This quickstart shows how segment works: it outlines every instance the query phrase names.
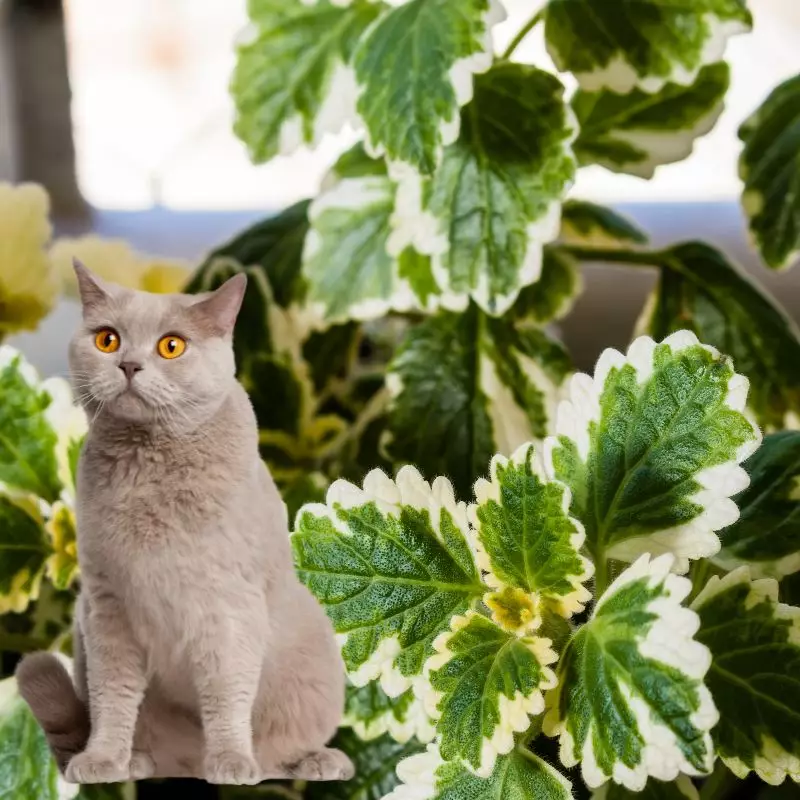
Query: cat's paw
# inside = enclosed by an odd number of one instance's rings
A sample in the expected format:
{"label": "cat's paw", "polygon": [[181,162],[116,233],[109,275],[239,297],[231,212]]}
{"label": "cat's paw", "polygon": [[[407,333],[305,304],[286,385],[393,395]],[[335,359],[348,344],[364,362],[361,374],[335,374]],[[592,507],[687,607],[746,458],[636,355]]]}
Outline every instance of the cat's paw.
{"label": "cat's paw", "polygon": [[206,781],[213,784],[232,785],[254,785],[261,781],[260,769],[255,760],[248,755],[230,751],[225,751],[217,753],[211,753],[206,756],[204,763],[204,772]]}
{"label": "cat's paw", "polygon": [[112,783],[128,781],[130,758],[117,754],[107,754],[101,751],[97,752],[86,751],[76,755],[70,760],[65,773],[65,780],[70,783],[81,784]]}
{"label": "cat's paw", "polygon": [[155,772],[155,762],[149,754],[143,751],[133,751],[130,761],[129,772],[129,780],[134,781],[145,780],[154,776]]}
{"label": "cat's paw", "polygon": [[319,751],[309,754],[291,768],[291,775],[297,779],[317,781],[326,781],[349,780],[355,775],[355,769],[352,762],[346,754],[339,750],[331,748],[326,748]]}

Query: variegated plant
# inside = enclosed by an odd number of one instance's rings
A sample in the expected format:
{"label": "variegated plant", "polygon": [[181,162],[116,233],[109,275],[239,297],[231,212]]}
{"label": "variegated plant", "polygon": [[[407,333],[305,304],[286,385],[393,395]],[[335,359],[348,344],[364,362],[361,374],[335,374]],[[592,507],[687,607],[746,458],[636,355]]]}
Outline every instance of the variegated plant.
{"label": "variegated plant", "polygon": [[[701,241],[653,249],[644,232],[612,209],[570,196],[576,172],[588,165],[643,178],[686,156],[721,116],[732,73],[725,59],[728,40],[754,24],[746,0],[545,0],[530,4],[500,0],[248,0],[249,27],[240,40],[232,83],[237,132],[257,163],[320,143],[326,134],[343,132],[357,142],[333,163],[317,196],[258,222],[211,251],[187,281],[186,266],[91,236],[51,242],[46,195],[39,187],[0,185],[0,338],[37,325],[63,288],[69,297],[73,254],[111,280],[152,291],[208,291],[238,271],[250,278],[234,339],[237,370],[258,418],[261,448],[290,509],[296,568],[333,620],[348,673],[347,700],[336,742],[355,762],[358,775],[349,783],[223,788],[224,800],[500,800],[761,799],[765,785],[800,780],[800,627],[800,531],[800,332],[778,305],[722,253]],[[0,648],[7,671],[22,651],[43,647],[69,652],[68,626],[77,574],[73,501],[75,468],[85,421],[60,380],[42,380],[15,350],[0,348]],[[755,243],[770,267],[787,267],[800,251],[800,78],[780,85],[741,127],[743,200]],[[576,374],[558,329],[583,289],[582,267],[596,261],[652,271],[657,279],[626,353],[606,349],[590,374]],[[69,788],[60,779],[10,677],[0,684],[0,797],[45,799],[134,800],[138,787]],[[572,92],[543,64],[522,63],[518,48],[538,26],[557,70],[571,73]],[[518,31],[502,53],[493,41],[515,25]]]}

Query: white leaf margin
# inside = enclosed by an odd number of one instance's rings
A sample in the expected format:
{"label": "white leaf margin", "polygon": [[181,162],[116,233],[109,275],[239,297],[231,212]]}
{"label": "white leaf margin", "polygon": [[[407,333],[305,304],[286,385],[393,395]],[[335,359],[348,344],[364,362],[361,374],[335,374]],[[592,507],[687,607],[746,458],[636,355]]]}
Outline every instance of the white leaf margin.
{"label": "white leaf margin", "polygon": [[[749,585],[750,591],[745,603],[746,607],[750,608],[767,600],[772,606],[775,620],[787,620],[791,622],[788,642],[800,648],[800,609],[779,602],[779,582],[772,578],[764,578],[752,579],[749,566],[742,566],[722,577],[712,576],[691,604],[691,609],[695,611],[700,609],[716,596],[729,590],[738,585]],[[774,739],[764,738],[761,743],[762,751],[756,759],[753,769],[762,780],[771,785],[780,785],[788,774],[795,782],[800,782],[800,757],[784,750]],[[738,778],[743,779],[750,773],[751,768],[739,759],[720,756],[725,764]]]}
{"label": "white leaf margin", "polygon": [[649,707],[623,683],[621,688],[635,717],[644,744],[640,763],[632,769],[618,761],[613,765],[613,775],[606,775],[597,763],[592,743],[594,720],[590,724],[582,753],[576,753],[574,739],[567,729],[566,719],[560,719],[557,702],[560,686],[548,694],[544,730],[547,735],[560,737],[560,759],[568,769],[580,761],[583,778],[589,788],[598,788],[610,779],[634,792],[642,791],[649,776],[665,782],[675,780],[681,773],[694,776],[707,774],[713,768],[714,750],[710,732],[720,717],[710,693],[702,682],[711,664],[711,654],[707,647],[693,638],[700,626],[699,615],[682,604],[692,590],[691,581],[673,573],[673,555],[665,554],[652,558],[646,553],[623,572],[609,587],[597,603],[588,624],[593,620],[606,602],[626,585],[647,577],[649,587],[661,586],[664,592],[648,604],[645,609],[657,617],[638,647],[641,655],[672,667],[697,682],[699,707],[690,717],[691,724],[702,733],[707,756],[706,771],[701,773],[686,759],[672,731],[653,720]]}
{"label": "white leaf margin", "polygon": [[[695,68],[689,69],[680,64],[675,63],[671,72],[667,76],[639,75],[635,68],[622,54],[618,53],[604,66],[589,72],[577,72],[573,74],[581,88],[590,92],[597,92],[605,89],[618,94],[627,94],[636,89],[652,94],[658,92],[669,82],[688,87],[694,82],[703,67],[722,60],[730,37],[751,31],[752,27],[738,20],[722,20],[712,12],[704,14],[704,21],[709,25],[709,34]],[[568,71],[560,52],[555,44],[547,39],[547,50],[560,72]]]}
{"label": "white leaf margin", "polygon": [[[534,635],[519,636],[503,631],[509,639],[516,638],[530,651],[542,669],[542,677],[538,686],[528,695],[518,689],[512,699],[502,693],[498,693],[499,720],[490,738],[482,737],[481,760],[480,766],[473,772],[480,777],[489,778],[494,770],[497,757],[510,753],[515,745],[514,735],[529,730],[530,718],[540,715],[545,709],[544,692],[557,686],[557,677],[549,665],[555,663],[559,656],[551,649],[552,640]],[[431,719],[438,721],[442,715],[438,707],[444,695],[430,686],[430,675],[446,666],[455,654],[449,648],[449,642],[456,633],[469,625],[474,618],[483,616],[471,609],[466,614],[454,616],[451,621],[451,630],[440,634],[432,643],[436,653],[427,660],[423,669],[425,693],[422,697],[426,712]],[[465,768],[473,771],[469,765],[464,764]]]}
{"label": "white leaf margin", "polygon": [[[448,71],[448,77],[455,94],[455,108],[451,110],[452,118],[440,120],[439,129],[440,142],[437,149],[436,162],[440,164],[444,148],[458,139],[461,127],[460,110],[472,100],[474,88],[473,79],[476,74],[482,74],[490,69],[494,61],[494,49],[493,28],[506,19],[507,13],[500,0],[488,0],[487,9],[479,19],[484,29],[482,47],[478,52],[464,58],[457,59]],[[366,130],[365,149],[369,156],[375,158],[385,157],[392,173],[393,166],[417,171],[413,165],[402,161],[389,158],[384,145],[373,141],[368,127],[362,118],[361,125]],[[356,104],[366,91],[366,87],[359,84]],[[407,0],[389,2],[392,7],[404,4]],[[372,27],[378,26],[385,15],[374,22]],[[352,2],[352,0],[339,0],[339,2]],[[369,30],[364,35],[365,40],[369,34]]]}
{"label": "white leaf margin", "polygon": [[[305,513],[318,518],[327,518],[340,534],[349,538],[353,534],[336,513],[337,508],[350,509],[374,503],[382,514],[398,518],[403,507],[410,507],[428,512],[432,529],[441,543],[444,539],[441,529],[441,515],[444,511],[458,530],[474,555],[467,516],[466,504],[456,500],[453,486],[447,478],[437,477],[430,485],[415,467],[407,465],[400,469],[394,481],[378,468],[369,472],[363,482],[363,489],[343,479],[335,480],[328,489],[325,504],[317,503],[304,505],[298,513],[297,522]],[[413,676],[404,676],[396,666],[395,661],[402,649],[398,636],[394,635],[381,640],[374,652],[357,670],[348,673],[349,680],[357,687],[362,687],[372,680],[379,680],[382,689],[391,698],[398,697],[410,688],[421,689]],[[342,648],[346,645],[348,634],[337,634],[337,641]]]}
{"label": "white leaf margin", "polygon": [[[700,470],[694,477],[701,487],[689,500],[704,509],[698,516],[684,524],[619,543],[608,549],[606,557],[631,562],[644,553],[655,555],[670,553],[675,556],[674,570],[680,573],[688,572],[690,560],[713,556],[720,551],[721,544],[716,532],[733,524],[739,517],[739,508],[731,498],[747,488],[750,481],[748,473],[740,464],[756,451],[761,444],[762,434],[747,406],[749,379],[735,372],[729,380],[726,407],[743,414],[753,428],[753,438],[739,447],[734,460]],[[722,356],[716,348],[701,343],[695,334],[686,329],[671,334],[659,344],[646,335],[635,339],[625,354],[613,349],[606,349],[600,356],[593,377],[582,373],[573,375],[567,388],[567,399],[562,400],[558,407],[555,436],[549,437],[544,442],[544,471],[552,480],[557,478],[552,456],[560,446],[559,437],[566,437],[575,443],[580,457],[585,462],[590,450],[590,424],[599,422],[601,416],[600,399],[610,372],[628,365],[635,369],[639,385],[645,384],[654,374],[654,354],[657,347],[667,345],[674,355],[699,345],[718,361]]]}
{"label": "white leaf margin", "polygon": [[538,448],[530,442],[521,446],[508,458],[498,453],[490,463],[490,479],[481,478],[475,483],[474,492],[477,502],[468,506],[468,515],[472,530],[473,544],[479,568],[485,573],[484,580],[491,588],[501,590],[508,585],[492,571],[491,561],[480,540],[479,534],[481,526],[478,516],[478,509],[492,500],[502,507],[502,488],[498,475],[499,469],[529,465],[534,475],[544,483],[555,483],[562,489],[562,511],[576,530],[570,537],[570,544],[580,558],[583,568],[580,574],[566,576],[573,588],[572,593],[559,597],[538,591],[533,593],[536,598],[546,598],[558,613],[566,618],[582,612],[592,597],[591,591],[584,584],[594,575],[594,564],[580,553],[586,538],[585,530],[581,522],[569,514],[572,501],[571,490],[564,484],[548,476]]}

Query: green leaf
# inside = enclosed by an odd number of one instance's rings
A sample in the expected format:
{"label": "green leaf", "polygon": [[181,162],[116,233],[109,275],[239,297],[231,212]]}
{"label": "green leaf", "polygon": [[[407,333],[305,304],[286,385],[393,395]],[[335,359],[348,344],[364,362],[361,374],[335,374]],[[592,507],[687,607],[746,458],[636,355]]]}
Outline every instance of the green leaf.
{"label": "green leaf", "polygon": [[430,745],[427,752],[409,758],[399,764],[397,772],[403,783],[384,800],[572,800],[572,784],[547,762],[520,746],[508,755],[498,758],[493,771],[488,779],[481,778],[457,762],[447,762],[443,760],[436,745]]}
{"label": "green leaf", "polygon": [[359,0],[346,5],[320,0],[313,4],[280,0],[249,0],[248,11],[253,28],[247,42],[237,47],[237,63],[231,86],[237,112],[234,130],[249,148],[252,159],[257,163],[266,161],[279,153],[289,154],[303,144],[317,145],[326,132],[338,133],[344,124],[355,117],[356,85],[350,64],[360,37],[383,10],[382,4]]}
{"label": "green leaf", "polygon": [[350,756],[355,766],[355,778],[345,782],[309,782],[303,793],[304,800],[383,800],[399,783],[395,773],[398,763],[416,754],[422,749],[413,739],[402,745],[385,735],[365,743],[352,732],[345,729],[340,731],[330,745],[342,750]]}
{"label": "green leaf", "polygon": [[50,394],[43,389],[35,371],[13,347],[0,345],[0,464],[0,481],[11,489],[33,493],[49,503],[55,502],[62,489],[56,456],[57,436],[48,419],[47,411],[52,401]]}
{"label": "green leaf", "polygon": [[544,709],[543,691],[555,686],[555,674],[547,667],[558,658],[550,648],[550,640],[532,636],[518,636],[503,630],[490,620],[470,610],[466,615],[452,618],[451,631],[443,634],[433,644],[438,653],[428,660],[424,668],[432,689],[426,699],[426,707],[437,721],[438,743],[442,756],[447,760],[461,759],[473,768],[480,777],[489,778],[493,773],[498,756],[506,755],[514,749],[516,734],[528,730],[530,717],[540,715]]}
{"label": "green leaf", "polygon": [[376,681],[371,681],[359,688],[348,683],[346,695],[345,712],[341,725],[351,727],[361,740],[370,741],[387,733],[397,742],[404,743],[415,737],[418,741],[429,742],[434,738],[435,730],[421,700],[417,698],[413,689],[409,689],[398,697],[392,699],[384,692]]}
{"label": "green leaf", "polygon": [[574,258],[557,246],[545,246],[543,253],[542,270],[539,279],[521,290],[516,301],[508,313],[512,314],[521,324],[530,323],[537,326],[542,326],[566,316],[571,309],[575,300],[584,287],[578,264]]}
{"label": "green leaf", "polygon": [[411,329],[392,363],[387,380],[393,399],[389,415],[387,451],[398,463],[415,463],[429,479],[442,473],[452,479],[459,496],[468,496],[476,477],[485,474],[490,460],[497,452],[510,453],[526,441],[546,435],[558,401],[558,388],[569,370],[569,361],[562,348],[537,328],[516,328],[508,318],[491,319],[473,305],[464,314],[442,313]]}
{"label": "green leaf", "polygon": [[548,50],[558,69],[574,73],[582,89],[593,92],[605,89],[625,95],[637,88],[649,93],[658,92],[668,81],[688,86],[694,81],[703,66],[721,61],[730,36],[750,30],[753,21],[744,0],[695,0],[691,3],[665,2],[661,0],[641,0],[637,2],[609,3],[605,0],[550,0],[547,7],[545,32]]}
{"label": "green leaf", "polygon": [[790,267],[800,255],[800,74],[782,84],[773,91],[764,103],[740,128],[739,135],[745,145],[739,163],[739,173],[744,183],[743,206],[750,220],[751,231],[764,259],[769,266],[778,269]]}
{"label": "green leaf", "polygon": [[384,14],[366,34],[355,55],[355,70],[361,92],[357,106],[368,132],[369,150],[376,154],[385,154],[390,162],[404,162],[424,174],[431,174],[438,164],[442,147],[457,139],[459,131],[459,108],[471,99],[473,74],[487,70],[492,64],[491,28],[505,16],[498,0],[411,0]]}
{"label": "green leaf", "polygon": [[738,370],[751,380],[749,404],[763,425],[772,429],[795,426],[793,422],[800,414],[800,332],[784,312],[747,276],[728,261],[722,253],[704,243],[689,243],[669,249],[657,256],[664,264],[659,283],[644,312],[638,328],[658,339],[681,329],[691,329],[700,340],[718,348],[732,357]]}
{"label": "green leaf", "polygon": [[600,571],[608,558],[631,561],[642,553],[672,553],[677,559],[677,570],[686,572],[690,560],[715,554],[721,545],[715,532],[737,521],[738,509],[730,497],[747,487],[748,477],[739,464],[757,448],[761,435],[744,414],[748,388],[748,379],[735,373],[730,359],[698,341],[689,331],[680,331],[658,344],[646,336],[635,340],[625,356],[615,350],[605,350],[592,377],[581,375],[573,376],[568,398],[559,408],[556,437],[546,441],[544,455],[548,474],[565,483],[572,490],[572,514],[586,527],[586,544]]}
{"label": "green leaf", "polygon": [[219,284],[219,277],[207,275],[216,271],[216,262],[235,262],[246,268],[256,266],[266,273],[275,300],[283,309],[303,301],[306,289],[301,274],[301,258],[303,245],[308,229],[307,216],[309,201],[301,201],[278,214],[257,222],[220,247],[210,252],[194,274],[185,291],[189,293],[195,293],[216,288]]}
{"label": "green leaf", "polygon": [[622,96],[609,89],[599,92],[577,91],[571,101],[580,126],[580,133],[573,146],[581,165],[599,164],[615,172],[626,173],[650,179],[658,166],[683,160],[691,154],[695,140],[713,129],[724,108],[724,98],[730,83],[730,69],[726,63],[720,62],[703,68],[693,83],[687,86],[675,83],[668,83],[652,94],[638,88]]}
{"label": "green leaf", "polygon": [[760,448],[743,464],[751,479],[747,489],[735,498],[740,510],[739,520],[721,534],[723,548],[714,560],[727,568],[748,563],[756,577],[771,576],[779,577],[800,571],[800,431],[784,431],[766,436]]}
{"label": "green leaf", "polygon": [[498,588],[506,586],[519,588],[545,602],[563,616],[568,617],[582,610],[592,595],[583,584],[594,574],[591,563],[579,553],[586,537],[581,524],[568,515],[571,500],[569,490],[560,483],[548,481],[531,445],[524,445],[509,459],[497,455],[492,459],[489,481],[480,478],[475,485],[476,505],[470,507],[470,516],[477,534],[478,564],[487,575],[486,582]]}
{"label": "green leaf", "polygon": [[778,603],[778,583],[771,579],[750,580],[748,567],[743,567],[721,578],[713,577],[691,605],[700,616],[701,626],[697,638],[712,652],[712,663],[706,681],[720,712],[720,724],[712,731],[717,752],[736,775],[742,779],[752,770],[768,783],[779,784],[787,774],[796,781],[800,780],[800,609]]}
{"label": "green leaf", "polygon": [[0,584],[0,614],[25,611],[32,600],[38,596],[46,561],[53,551],[46,536],[40,514],[33,499],[19,500],[0,495]]}
{"label": "green leaf", "polygon": [[401,261],[400,256],[406,248],[387,249],[391,232],[390,220],[394,211],[395,185],[387,176],[367,175],[362,177],[342,179],[318,197],[310,208],[311,229],[307,238],[303,256],[303,272],[309,284],[308,300],[321,308],[329,322],[353,319],[366,320],[382,316],[389,310],[405,311],[426,306],[430,293],[420,288],[429,284],[430,267],[423,261],[410,261],[407,256]]}
{"label": "green leaf", "polygon": [[95,785],[87,785],[81,786],[78,794],[75,800],[135,800],[136,794],[135,784],[97,784]]}
{"label": "green leaf", "polygon": [[633,792],[621,786],[614,784],[606,784],[592,794],[591,800],[700,800],[700,795],[690,779],[686,776],[679,776],[676,781],[666,783],[654,780],[649,780],[642,792]]}
{"label": "green leaf", "polygon": [[325,607],[342,642],[342,654],[351,680],[357,687],[380,677],[384,692],[395,698],[410,688],[421,673],[425,661],[433,652],[433,640],[449,627],[452,616],[464,613],[484,591],[470,547],[465,505],[456,503],[451,484],[442,477],[429,486],[413,467],[403,467],[394,482],[378,469],[366,475],[363,490],[345,481],[336,481],[328,491],[326,505],[308,505],[300,512],[292,541],[296,568],[301,579]]}
{"label": "green leaf", "polygon": [[646,245],[648,236],[629,220],[612,209],[586,201],[568,200],[562,205],[562,225],[559,239],[566,244],[572,244],[596,246],[615,246],[633,244]]}
{"label": "green leaf", "polygon": [[[443,293],[443,306],[455,310],[458,298],[472,297],[488,314],[501,315],[512,305],[523,286],[536,282],[542,273],[542,246],[558,236],[560,202],[575,173],[575,162],[568,145],[573,135],[561,84],[555,76],[531,66],[502,62],[476,80],[474,99],[462,112],[461,137],[445,149],[441,165],[429,180],[409,171],[401,176],[397,199],[397,212],[393,221],[395,247],[412,244],[418,252],[432,256],[432,272]],[[511,117],[515,125],[506,124]]]}
{"label": "green leaf", "polygon": [[548,695],[548,711],[544,725],[545,734],[560,736],[561,763],[570,768],[580,761],[583,779],[590,788],[598,787],[610,779],[637,793],[643,788],[649,776],[666,781],[675,780],[680,772],[697,776],[711,770],[714,754],[709,732],[719,716],[703,680],[711,661],[707,648],[691,638],[700,623],[695,613],[680,606],[691,590],[691,581],[670,573],[674,558],[667,554],[651,560],[646,554],[623,572],[600,598],[589,621],[577,630],[558,662],[558,687]]}
{"label": "green leaf", "polygon": [[339,157],[323,182],[323,188],[327,189],[332,187],[344,179],[372,176],[384,176],[388,174],[386,162],[383,158],[373,158],[367,152],[363,142],[359,142]]}
{"label": "green leaf", "polygon": [[16,681],[12,678],[0,682],[0,797],[10,800],[65,800],[74,794],[74,788],[61,781],[55,761],[51,757],[50,750],[42,730],[17,692]]}

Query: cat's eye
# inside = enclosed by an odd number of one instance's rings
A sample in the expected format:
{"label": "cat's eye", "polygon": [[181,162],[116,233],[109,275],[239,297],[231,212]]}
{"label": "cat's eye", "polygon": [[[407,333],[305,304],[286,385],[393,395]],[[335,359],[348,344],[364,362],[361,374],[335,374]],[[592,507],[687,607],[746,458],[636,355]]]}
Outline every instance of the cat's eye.
{"label": "cat's eye", "polygon": [[186,340],[179,336],[175,335],[168,335],[161,338],[158,343],[157,348],[159,355],[166,359],[174,359],[182,355],[186,348]]}
{"label": "cat's eye", "polygon": [[98,350],[104,353],[112,353],[117,351],[120,346],[120,337],[112,328],[104,328],[96,332],[95,339],[95,344]]}

